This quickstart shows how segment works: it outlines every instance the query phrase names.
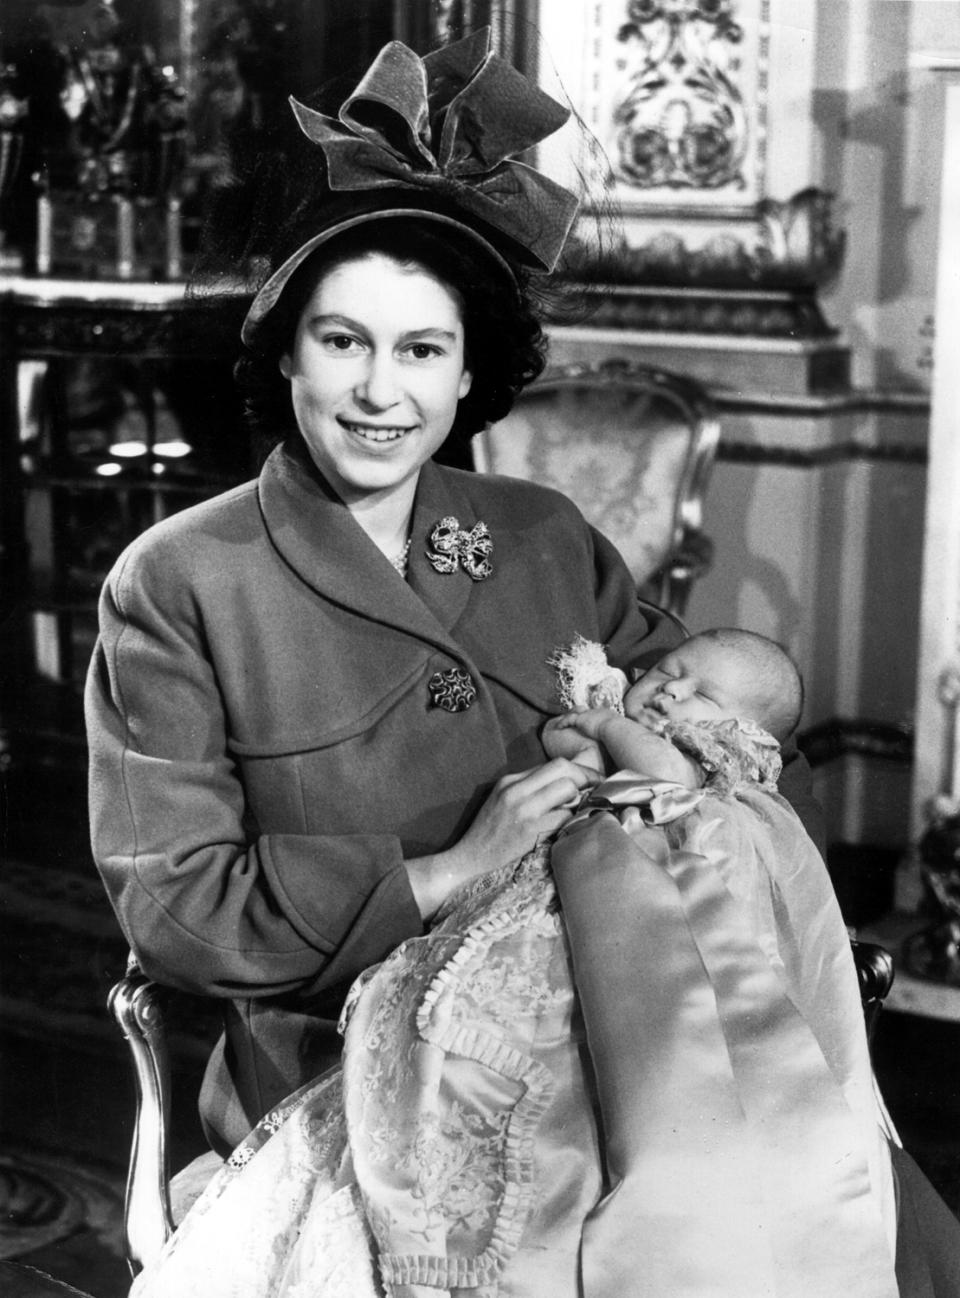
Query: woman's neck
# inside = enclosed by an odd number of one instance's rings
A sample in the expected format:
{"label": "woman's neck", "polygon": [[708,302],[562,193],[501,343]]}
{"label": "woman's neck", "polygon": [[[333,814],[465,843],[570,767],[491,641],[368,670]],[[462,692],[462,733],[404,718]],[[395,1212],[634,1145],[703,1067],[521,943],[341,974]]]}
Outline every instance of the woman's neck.
{"label": "woman's neck", "polygon": [[415,478],[382,495],[366,496],[346,504],[357,522],[375,544],[391,560],[402,551],[409,533],[417,482]]}

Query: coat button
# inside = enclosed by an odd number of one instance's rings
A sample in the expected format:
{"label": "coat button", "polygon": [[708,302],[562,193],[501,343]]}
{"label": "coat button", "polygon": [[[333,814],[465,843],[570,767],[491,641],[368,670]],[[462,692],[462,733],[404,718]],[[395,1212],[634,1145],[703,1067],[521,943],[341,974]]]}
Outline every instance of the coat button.
{"label": "coat button", "polygon": [[472,705],[478,695],[471,676],[458,667],[435,673],[427,682],[432,704],[446,711],[453,713],[465,711]]}

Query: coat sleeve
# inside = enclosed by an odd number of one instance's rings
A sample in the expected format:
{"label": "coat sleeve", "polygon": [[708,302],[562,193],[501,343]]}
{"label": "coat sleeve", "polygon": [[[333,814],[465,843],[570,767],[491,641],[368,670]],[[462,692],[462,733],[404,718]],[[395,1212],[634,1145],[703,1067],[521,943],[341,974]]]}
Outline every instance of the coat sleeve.
{"label": "coat sleeve", "polygon": [[606,647],[608,660],[628,673],[633,669],[644,669],[671,648],[680,643],[688,634],[680,621],[665,610],[638,599],[634,582],[619,552],[602,534],[591,528],[595,568],[595,594],[602,641]]}
{"label": "coat sleeve", "polygon": [[814,795],[810,766],[794,740],[790,738],[782,748],[783,768],[778,783],[778,791],[790,804],[803,824],[804,828],[822,857],[826,858],[826,831],[822,807]]}
{"label": "coat sleeve", "polygon": [[105,585],[100,608],[100,636],[91,662],[86,693],[92,851],[130,946],[147,974],[173,986],[207,995],[269,996],[301,989],[306,995],[351,979],[423,927],[403,865],[400,841],[392,836],[319,836],[267,834],[251,838],[244,823],[245,796],[227,747],[224,711],[198,615],[184,616],[185,593],[166,603],[150,596],[148,582],[125,580],[123,560]]}

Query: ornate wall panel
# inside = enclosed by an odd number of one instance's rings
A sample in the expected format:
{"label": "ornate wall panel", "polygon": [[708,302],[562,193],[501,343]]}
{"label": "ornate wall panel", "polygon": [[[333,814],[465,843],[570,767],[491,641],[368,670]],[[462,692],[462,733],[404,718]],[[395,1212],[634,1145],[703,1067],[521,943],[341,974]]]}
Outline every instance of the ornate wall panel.
{"label": "ornate wall panel", "polygon": [[602,145],[611,165],[607,183],[624,210],[683,207],[685,211],[748,208],[765,195],[765,177],[770,0],[623,0],[592,6],[584,119]]}
{"label": "ornate wall panel", "polygon": [[[811,130],[817,9],[812,0],[572,0],[561,18],[555,6],[540,3],[541,79],[546,89],[568,100],[578,116],[559,136],[540,147],[540,162],[548,172],[586,192],[580,237],[618,245],[615,256],[601,260],[607,281],[637,284],[692,284],[731,288],[812,289],[834,273],[842,257],[843,237],[832,227],[830,197],[815,186]],[[790,335],[825,332],[822,322],[812,331],[792,316],[786,329]]]}

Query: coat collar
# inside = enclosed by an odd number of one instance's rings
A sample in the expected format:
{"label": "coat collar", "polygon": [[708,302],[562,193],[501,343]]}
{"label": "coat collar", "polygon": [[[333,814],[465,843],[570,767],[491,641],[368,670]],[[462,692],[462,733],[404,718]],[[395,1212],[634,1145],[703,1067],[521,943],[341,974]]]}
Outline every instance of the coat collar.
{"label": "coat collar", "polygon": [[261,472],[258,489],[262,517],[273,544],[286,563],[310,586],[326,598],[371,619],[409,631],[413,635],[456,652],[457,644],[449,635],[465,611],[475,585],[464,571],[442,576],[427,561],[427,539],[435,523],[448,513],[457,516],[464,525],[473,525],[472,506],[455,478],[429,461],[421,471],[413,512],[408,581],[400,581],[392,566],[321,477],[300,442],[275,448]]}

